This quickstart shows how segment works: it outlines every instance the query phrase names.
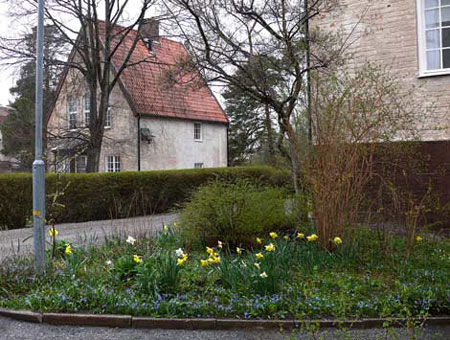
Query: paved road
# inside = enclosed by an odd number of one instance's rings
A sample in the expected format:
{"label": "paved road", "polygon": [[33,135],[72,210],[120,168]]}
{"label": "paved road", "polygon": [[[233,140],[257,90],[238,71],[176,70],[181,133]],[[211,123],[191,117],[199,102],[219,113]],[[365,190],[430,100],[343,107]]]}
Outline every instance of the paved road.
{"label": "paved road", "polygon": [[[172,223],[176,218],[177,214],[162,214],[150,216],[115,220],[92,221],[92,222],[62,224],[57,226],[59,233],[58,238],[72,242],[76,245],[85,245],[91,243],[100,243],[104,240],[104,236],[116,233],[122,233],[128,235],[137,235],[141,233],[153,233],[162,228],[163,225]],[[7,257],[18,255],[27,254],[31,252],[33,247],[32,228],[26,228],[7,231],[0,231],[0,261]],[[49,242],[49,235],[47,231],[46,236]]]}
{"label": "paved road", "polygon": [[107,340],[414,340],[450,340],[450,326],[428,329],[422,333],[417,331],[414,338],[403,330],[394,329],[386,330],[379,329],[365,330],[354,330],[347,332],[343,332],[332,330],[326,330],[313,337],[309,334],[282,334],[278,331],[258,330],[246,331],[242,330],[228,331],[197,331],[175,330],[153,330],[121,329],[89,327],[55,326],[43,324],[36,324],[21,322],[0,317],[0,340]]}

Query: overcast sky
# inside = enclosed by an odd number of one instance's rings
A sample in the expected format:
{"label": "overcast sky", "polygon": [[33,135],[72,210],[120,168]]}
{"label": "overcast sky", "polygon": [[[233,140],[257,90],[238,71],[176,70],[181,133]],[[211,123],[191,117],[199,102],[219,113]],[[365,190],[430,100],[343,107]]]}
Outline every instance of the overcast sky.
{"label": "overcast sky", "polygon": [[[14,85],[14,78],[12,70],[6,70],[0,69],[0,105],[7,105],[10,98],[12,98],[8,90]],[[11,23],[7,16],[7,7],[4,3],[0,3],[0,36],[9,35],[11,29]]]}

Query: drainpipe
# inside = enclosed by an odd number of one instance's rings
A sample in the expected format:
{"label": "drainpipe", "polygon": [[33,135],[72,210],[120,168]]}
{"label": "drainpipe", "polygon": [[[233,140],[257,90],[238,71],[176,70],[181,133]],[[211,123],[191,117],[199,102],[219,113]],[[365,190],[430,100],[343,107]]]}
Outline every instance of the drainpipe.
{"label": "drainpipe", "polygon": [[138,170],[140,173],[141,169],[141,132],[140,125],[141,115],[139,112],[138,119],[138,124],[137,143],[137,148]]}
{"label": "drainpipe", "polygon": [[226,148],[227,157],[226,155],[227,161],[227,165],[225,166],[229,167],[230,166],[229,153],[229,125],[227,125],[227,133],[226,131],[227,135]]}

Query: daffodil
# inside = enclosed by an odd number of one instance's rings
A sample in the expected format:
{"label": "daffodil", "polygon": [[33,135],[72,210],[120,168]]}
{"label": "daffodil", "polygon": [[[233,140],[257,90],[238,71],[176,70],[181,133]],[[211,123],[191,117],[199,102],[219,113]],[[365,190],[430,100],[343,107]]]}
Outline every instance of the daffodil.
{"label": "daffodil", "polygon": [[53,227],[49,230],[49,233],[51,237],[56,237],[59,233],[57,229]]}
{"label": "daffodil", "polygon": [[333,240],[333,242],[337,245],[343,244],[342,243],[342,239],[339,237],[335,237]]}
{"label": "daffodil", "polygon": [[142,258],[137,255],[134,255],[133,257],[133,261],[136,263],[141,263],[143,262]]}
{"label": "daffodil", "polygon": [[179,248],[176,250],[175,251],[177,257],[183,257],[184,255],[184,250],[183,252],[182,248]]}
{"label": "daffodil", "polygon": [[108,266],[112,266],[112,261],[110,260],[108,260],[104,263]]}
{"label": "daffodil", "polygon": [[212,248],[208,247],[207,246],[206,251],[207,253],[211,255],[212,253],[213,255],[214,251]]}
{"label": "daffodil", "polygon": [[204,267],[208,266],[209,262],[208,260],[200,260],[202,268],[203,267]]}
{"label": "daffodil", "polygon": [[286,241],[290,239],[288,235],[286,235],[282,238],[284,238],[285,241],[286,239]]}
{"label": "daffodil", "polygon": [[307,236],[307,239],[309,242],[313,242],[317,240],[318,238],[319,237],[315,234],[311,234],[313,235]]}
{"label": "daffodil", "polygon": [[267,272],[264,272],[259,275],[261,278],[266,278],[269,276],[265,273]]}
{"label": "daffodil", "polygon": [[188,255],[187,254],[183,254],[182,259],[185,261],[189,260],[188,259]]}
{"label": "daffodil", "polygon": [[421,236],[417,236],[416,238],[416,242],[420,243],[421,241],[422,243],[423,239]]}
{"label": "daffodil", "polygon": [[216,264],[221,262],[221,258],[220,257],[216,257],[212,260],[214,260],[214,264],[215,262]]}
{"label": "daffodil", "polygon": [[256,241],[258,244],[262,244],[262,239],[258,237],[257,236]]}
{"label": "daffodil", "polygon": [[269,235],[272,239],[276,239],[278,236],[276,232],[272,232],[270,233],[269,234]]}
{"label": "daffodil", "polygon": [[177,261],[177,265],[180,266],[184,265],[184,264],[186,261],[182,258],[183,259],[178,259]]}
{"label": "daffodil", "polygon": [[276,248],[274,244],[270,243],[270,244],[265,246],[266,251],[270,252],[275,251]]}
{"label": "daffodil", "polygon": [[218,248],[222,249],[221,248],[223,247],[223,243],[220,241],[218,241]]}
{"label": "daffodil", "polygon": [[71,245],[67,245],[65,249],[65,254],[69,255],[72,254],[72,249]]}
{"label": "daffodil", "polygon": [[260,252],[255,255],[257,259],[261,259],[265,256]]}
{"label": "daffodil", "polygon": [[178,227],[179,225],[177,221],[174,221],[173,224],[174,227]]}
{"label": "daffodil", "polygon": [[260,269],[260,264],[256,262],[255,264],[254,262],[255,267],[258,269]]}
{"label": "daffodil", "polygon": [[132,237],[132,236],[128,236],[127,240],[125,241],[129,244],[134,245],[136,241],[137,240]]}
{"label": "daffodil", "polygon": [[164,225],[163,228],[164,231],[168,231],[169,229],[170,228],[166,225]]}
{"label": "daffodil", "polygon": [[214,263],[214,258],[210,257],[207,259],[207,262],[211,264]]}
{"label": "daffodil", "polygon": [[238,247],[236,249],[236,253],[238,254],[242,254],[242,249]]}
{"label": "daffodil", "polygon": [[297,233],[297,238],[300,239],[304,239],[305,237],[304,233]]}
{"label": "daffodil", "polygon": [[219,256],[217,252],[213,252],[213,253],[209,255],[214,258]]}

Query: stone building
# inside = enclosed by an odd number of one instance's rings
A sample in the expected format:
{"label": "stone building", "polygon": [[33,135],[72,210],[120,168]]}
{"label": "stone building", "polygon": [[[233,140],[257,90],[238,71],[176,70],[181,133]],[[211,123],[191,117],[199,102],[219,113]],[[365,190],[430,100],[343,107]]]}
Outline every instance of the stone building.
{"label": "stone building", "polygon": [[[227,149],[228,119],[212,92],[203,81],[199,84],[179,83],[170,85],[167,79],[168,69],[188,54],[183,44],[155,35],[159,30],[154,21],[148,20],[141,32],[141,37],[131,59],[143,61],[127,69],[121,76],[110,97],[108,114],[105,124],[105,131],[101,153],[99,171],[104,172],[217,167],[227,167]],[[75,134],[88,130],[89,118],[89,95],[82,77],[78,71],[71,69],[65,73],[59,87],[57,99],[47,124],[49,139],[47,168],[51,171],[85,172],[87,159],[82,150],[69,157],[69,150],[76,147],[76,138],[59,138],[57,136]],[[115,57],[119,62],[127,52],[125,45],[121,45]],[[134,31],[130,34],[138,34]]]}
{"label": "stone building", "polygon": [[343,0],[341,8],[320,17],[314,22],[322,29],[333,29],[342,28],[349,38],[350,46],[347,51],[352,55],[346,60],[351,67],[359,67],[369,61],[378,63],[388,68],[390,72],[397,77],[405,88],[416,87],[417,94],[426,98],[426,105],[432,108],[426,118],[416,122],[421,141],[446,141],[450,140],[450,11],[450,0]]}

